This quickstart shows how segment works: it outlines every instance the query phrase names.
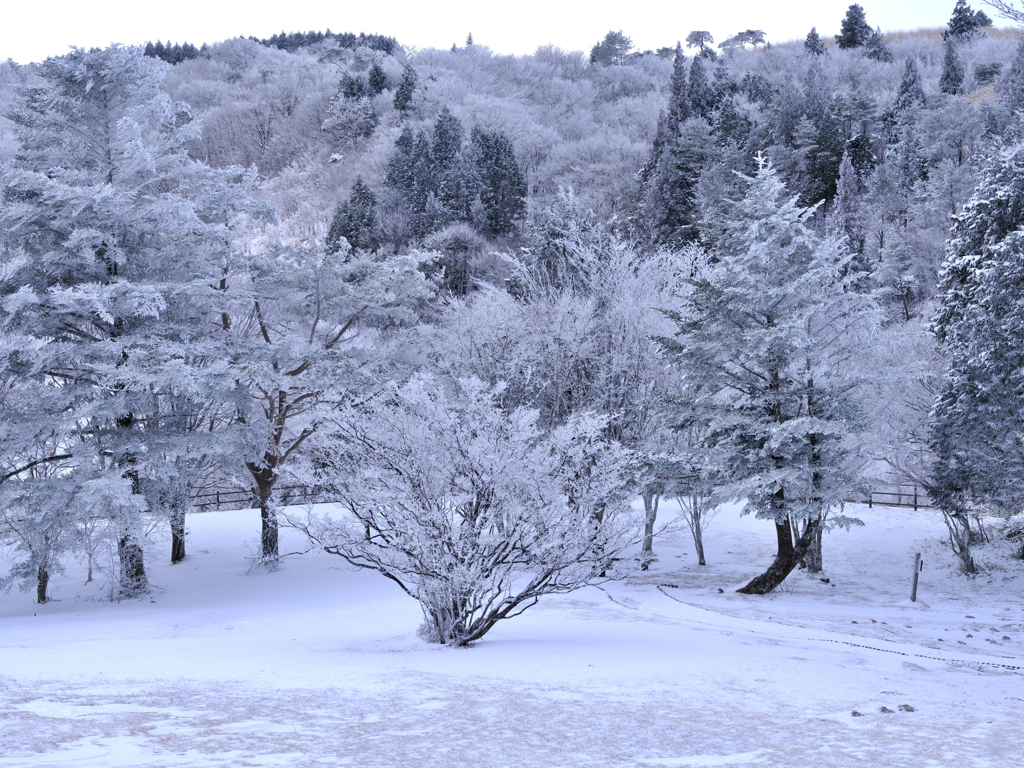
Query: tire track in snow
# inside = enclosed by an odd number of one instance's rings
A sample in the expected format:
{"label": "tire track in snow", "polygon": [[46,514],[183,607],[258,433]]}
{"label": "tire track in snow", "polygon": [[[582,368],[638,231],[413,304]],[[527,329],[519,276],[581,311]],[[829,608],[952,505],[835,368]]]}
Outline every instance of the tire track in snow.
{"label": "tire track in snow", "polygon": [[[892,649],[887,649],[841,640],[826,638],[801,638],[809,641],[839,644],[907,657],[919,658],[940,661],[956,666],[980,666],[993,667],[1013,671],[1024,672],[1024,665],[1012,665],[976,660],[953,659],[922,654],[905,652]],[[678,588],[678,585],[664,584],[659,584],[655,587],[666,597],[676,602],[689,607],[696,607],[702,610],[708,610],[690,604],[673,597],[666,592],[663,587]]]}

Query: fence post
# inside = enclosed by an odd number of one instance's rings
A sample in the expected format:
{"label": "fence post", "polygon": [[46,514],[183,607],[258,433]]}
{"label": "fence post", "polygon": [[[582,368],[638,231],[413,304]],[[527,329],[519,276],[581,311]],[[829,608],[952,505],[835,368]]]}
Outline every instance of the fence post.
{"label": "fence post", "polygon": [[919,578],[919,574],[923,567],[923,563],[921,560],[921,553],[916,553],[915,558],[914,570],[912,583],[911,600],[912,602],[916,602]]}
{"label": "fence post", "polygon": [[869,492],[869,497],[868,504],[870,510],[873,506],[873,499],[874,491]]}
{"label": "fence post", "polygon": [[914,510],[917,511],[918,509],[918,490],[916,484],[914,487]]}

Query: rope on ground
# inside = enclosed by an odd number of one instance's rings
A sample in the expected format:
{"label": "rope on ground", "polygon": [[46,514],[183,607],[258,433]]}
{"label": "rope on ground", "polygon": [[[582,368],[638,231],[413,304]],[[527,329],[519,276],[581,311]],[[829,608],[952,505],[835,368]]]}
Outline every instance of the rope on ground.
{"label": "rope on ground", "polygon": [[[981,661],[967,661],[950,659],[922,654],[910,653],[895,650],[874,647],[847,641],[823,638],[815,638],[819,641],[839,644],[909,657],[920,658],[945,662],[955,666],[970,666],[975,665],[993,667],[1016,671],[1024,671],[1024,666],[1012,665]],[[664,584],[657,584],[657,588],[664,595],[670,599],[685,605],[690,605],[674,597],[665,592],[663,587],[678,588],[678,585]]]}

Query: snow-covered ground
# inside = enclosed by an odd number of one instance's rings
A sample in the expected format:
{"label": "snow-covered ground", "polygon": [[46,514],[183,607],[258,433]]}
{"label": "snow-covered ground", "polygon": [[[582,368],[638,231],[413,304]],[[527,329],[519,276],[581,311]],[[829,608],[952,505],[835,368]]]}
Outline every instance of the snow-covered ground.
{"label": "snow-covered ground", "polygon": [[[1008,559],[1000,543],[979,551],[986,572],[972,580],[956,574],[941,521],[932,511],[857,508],[867,527],[830,533],[825,540],[826,573],[812,577],[798,571],[771,597],[738,596],[733,589],[770,563],[775,540],[771,525],[722,510],[706,537],[708,567],[698,568],[687,533],[670,534],[657,542],[658,562],[638,579],[549,598],[517,619],[504,622],[472,649],[454,650],[425,644],[414,635],[421,618],[417,605],[383,577],[347,569],[340,559],[319,552],[286,558],[279,572],[248,571],[259,523],[254,510],[191,516],[188,560],[176,566],[164,565],[162,550],[151,557],[152,598],[119,604],[106,601],[76,563],[52,585],[55,602],[37,607],[30,592],[0,595],[0,767],[25,766],[433,766],[1014,766],[1024,762],[1024,562]],[[917,604],[908,601],[913,556],[919,550],[925,559]],[[297,534],[285,532],[282,551],[302,548]]]}

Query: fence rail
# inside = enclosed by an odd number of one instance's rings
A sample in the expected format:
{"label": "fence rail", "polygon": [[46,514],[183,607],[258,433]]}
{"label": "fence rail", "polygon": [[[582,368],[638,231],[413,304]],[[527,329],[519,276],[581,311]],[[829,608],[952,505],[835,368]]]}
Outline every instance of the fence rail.
{"label": "fence rail", "polygon": [[861,499],[848,499],[848,501],[867,504],[871,508],[877,506],[899,507],[912,508],[916,510],[924,508],[934,508],[932,501],[920,486],[910,485],[904,486],[886,486],[872,491],[867,500]]}
{"label": "fence rail", "polygon": [[[908,485],[904,486],[884,486],[871,492],[868,498],[847,498],[848,503],[866,503],[869,507],[880,506],[912,508],[916,510],[934,508],[932,501],[919,486]],[[193,508],[201,511],[242,509],[259,507],[253,490],[234,489],[201,493],[192,497]],[[276,488],[277,503],[284,506],[297,504],[330,503],[338,500],[323,490],[309,486],[295,485]],[[677,490],[686,493],[696,475],[676,478]]]}
{"label": "fence rail", "polygon": [[[231,490],[221,490],[198,494],[192,497],[192,507],[201,511],[255,508],[259,506],[254,490],[238,489]],[[277,503],[283,505],[314,503],[327,503],[335,500],[319,489],[307,486],[283,486],[274,490]]]}

